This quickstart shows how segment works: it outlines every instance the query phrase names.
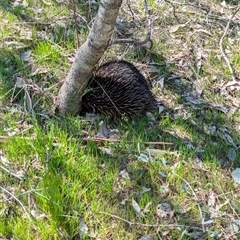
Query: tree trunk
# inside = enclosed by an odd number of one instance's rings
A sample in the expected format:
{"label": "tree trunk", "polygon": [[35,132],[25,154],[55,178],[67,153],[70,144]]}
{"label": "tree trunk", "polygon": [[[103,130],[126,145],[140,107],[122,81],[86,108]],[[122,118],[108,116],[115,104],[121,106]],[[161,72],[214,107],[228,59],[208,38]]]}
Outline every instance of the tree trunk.
{"label": "tree trunk", "polygon": [[70,71],[67,77],[58,94],[57,103],[57,107],[61,113],[66,114],[71,114],[75,115],[81,111],[81,98],[87,85],[89,79],[92,73],[93,68],[98,62],[102,56],[107,47],[111,37],[113,31],[120,6],[121,6],[122,0],[101,0],[98,12],[91,30],[85,43],[77,50],[75,58]]}

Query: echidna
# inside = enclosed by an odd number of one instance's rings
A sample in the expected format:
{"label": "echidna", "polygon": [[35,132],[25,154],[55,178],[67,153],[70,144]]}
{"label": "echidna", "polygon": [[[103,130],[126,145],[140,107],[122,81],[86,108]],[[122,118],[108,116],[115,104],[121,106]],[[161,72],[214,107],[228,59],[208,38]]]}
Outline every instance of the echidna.
{"label": "echidna", "polygon": [[126,61],[110,61],[102,65],[101,65],[90,80],[87,93],[82,97],[82,102],[83,106],[90,112],[99,113],[110,116],[114,118],[120,118],[124,116],[131,118],[138,116],[142,116],[146,114],[146,112],[151,110],[155,104],[155,100],[150,90],[149,85],[145,78],[134,65]]}

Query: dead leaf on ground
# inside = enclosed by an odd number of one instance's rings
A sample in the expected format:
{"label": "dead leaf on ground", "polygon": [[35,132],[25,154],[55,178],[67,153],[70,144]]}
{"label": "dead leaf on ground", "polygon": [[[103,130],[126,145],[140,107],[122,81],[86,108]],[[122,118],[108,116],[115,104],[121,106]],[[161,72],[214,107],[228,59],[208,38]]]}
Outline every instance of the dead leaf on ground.
{"label": "dead leaf on ground", "polygon": [[15,86],[18,88],[23,88],[25,85],[25,80],[24,79],[20,77],[16,77],[16,81]]}
{"label": "dead leaf on ground", "polygon": [[142,237],[137,240],[157,240],[158,239],[156,234],[151,234],[143,236]]}
{"label": "dead leaf on ground", "polygon": [[84,219],[82,218],[80,218],[79,221],[79,239],[82,240],[80,239],[85,239],[85,238],[88,233],[89,229]]}
{"label": "dead leaf on ground", "polygon": [[99,129],[97,135],[97,136],[102,137],[108,138],[110,135],[110,130],[106,125],[104,122],[105,121],[101,121],[99,124]]}
{"label": "dead leaf on ground", "polygon": [[240,184],[240,168],[236,168],[233,172],[232,170],[232,176],[235,182],[239,184]]}
{"label": "dead leaf on ground", "polygon": [[26,88],[24,89],[25,91],[24,102],[24,106],[27,112],[32,113],[33,113],[33,106],[31,97],[28,90]]}
{"label": "dead leaf on ground", "polygon": [[113,150],[111,148],[103,147],[98,147],[98,149],[99,149],[104,153],[110,156],[113,156]]}
{"label": "dead leaf on ground", "polygon": [[99,129],[97,135],[97,137],[101,137],[108,138],[118,139],[119,131],[116,129],[112,129],[106,125],[104,121],[101,121],[99,124]]}
{"label": "dead leaf on ground", "polygon": [[126,186],[127,182],[129,182],[131,180],[129,174],[126,169],[122,169],[124,170],[121,170],[117,178],[114,183],[113,187],[113,191],[117,194],[118,194],[121,200],[121,204],[124,205],[128,198],[129,192],[128,193],[129,189]]}
{"label": "dead leaf on ground", "polygon": [[29,62],[32,51],[30,50],[27,51],[21,54],[20,58],[25,62]]}
{"label": "dead leaf on ground", "polygon": [[173,217],[174,213],[171,207],[168,203],[161,203],[157,205],[157,210],[156,208],[157,216],[160,218],[169,218],[171,219]]}
{"label": "dead leaf on ground", "polygon": [[10,162],[9,161],[6,157],[2,150],[0,150],[0,162],[4,165],[6,166],[9,165]]}
{"label": "dead leaf on ground", "polygon": [[191,239],[202,240],[206,240],[207,234],[204,232],[203,231],[201,228],[197,229],[198,228],[192,228],[191,227],[187,228],[184,232],[184,236],[185,235],[191,238]]}
{"label": "dead leaf on ground", "polygon": [[238,148],[237,147],[232,138],[227,128],[223,126],[224,127],[219,127],[216,132],[217,135],[224,140],[230,145],[234,147],[234,148]]}
{"label": "dead leaf on ground", "polygon": [[30,212],[33,217],[37,219],[41,219],[46,218],[46,214],[41,212],[42,211],[36,210],[31,210]]}
{"label": "dead leaf on ground", "polygon": [[32,77],[36,75],[44,74],[49,72],[49,69],[45,68],[37,68],[36,70],[28,75],[30,77]]}
{"label": "dead leaf on ground", "polygon": [[170,33],[174,33],[178,31],[178,29],[183,28],[187,25],[187,23],[185,24],[177,24],[170,27],[169,31]]}
{"label": "dead leaf on ground", "polygon": [[135,212],[138,217],[144,217],[145,216],[143,212],[142,212],[140,207],[138,203],[132,198],[132,205]]}

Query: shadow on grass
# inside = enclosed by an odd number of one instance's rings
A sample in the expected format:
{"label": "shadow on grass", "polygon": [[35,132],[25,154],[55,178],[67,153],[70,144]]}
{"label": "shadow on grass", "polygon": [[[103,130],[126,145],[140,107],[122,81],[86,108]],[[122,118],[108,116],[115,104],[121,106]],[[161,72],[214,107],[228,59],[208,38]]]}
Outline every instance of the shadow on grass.
{"label": "shadow on grass", "polygon": [[[226,104],[219,104],[215,102],[210,102],[203,99],[204,92],[200,92],[195,85],[194,79],[189,80],[178,78],[175,74],[174,78],[166,79],[165,84],[165,89],[168,89],[170,94],[178,96],[179,105],[173,110],[171,110],[172,121],[181,124],[183,124],[192,136],[192,141],[183,141],[183,143],[195,146],[195,149],[202,149],[202,153],[196,153],[200,159],[208,161],[216,161],[221,165],[225,167],[237,167],[240,163],[240,158],[239,145],[240,137],[233,126],[234,112],[237,112],[237,108]],[[235,159],[228,159],[228,152],[231,148],[235,149],[236,155]]]}

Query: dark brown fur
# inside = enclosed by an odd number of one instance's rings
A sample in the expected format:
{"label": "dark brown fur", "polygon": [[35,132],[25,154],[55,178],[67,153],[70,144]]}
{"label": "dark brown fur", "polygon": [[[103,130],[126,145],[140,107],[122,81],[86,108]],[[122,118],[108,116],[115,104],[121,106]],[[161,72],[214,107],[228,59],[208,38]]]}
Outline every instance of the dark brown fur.
{"label": "dark brown fur", "polygon": [[146,80],[142,74],[130,63],[125,61],[110,61],[100,66],[90,81],[88,91],[82,98],[82,103],[85,108],[90,112],[99,113],[110,116],[116,118],[120,118],[124,116],[131,118],[144,115],[153,108],[155,101],[148,84]]}

